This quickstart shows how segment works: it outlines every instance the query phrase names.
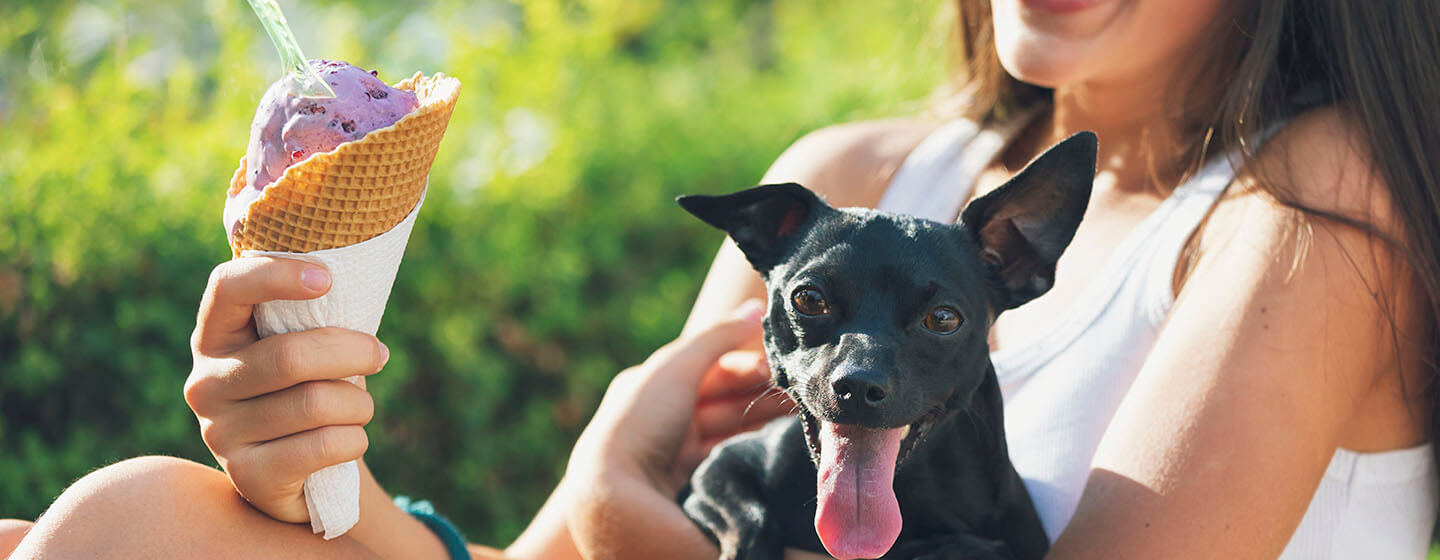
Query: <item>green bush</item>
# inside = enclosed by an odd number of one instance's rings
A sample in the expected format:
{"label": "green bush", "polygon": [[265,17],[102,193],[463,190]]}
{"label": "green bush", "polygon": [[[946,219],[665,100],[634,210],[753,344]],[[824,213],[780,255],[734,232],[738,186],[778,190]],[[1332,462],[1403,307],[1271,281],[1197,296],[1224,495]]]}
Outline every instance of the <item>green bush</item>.
{"label": "green bush", "polygon": [[[431,499],[475,540],[503,544],[516,535],[560,475],[571,444],[612,375],[677,333],[720,236],[678,210],[671,198],[687,192],[723,192],[754,184],[770,161],[799,135],[830,123],[914,112],[944,74],[949,23],[940,2],[568,0],[513,3],[437,0],[412,11],[381,2],[283,1],[310,56],[346,59],[395,81],[416,70],[447,72],[465,82],[461,100],[434,167],[430,191],[378,335],[393,349],[390,365],[369,383],[378,403],[367,460],[388,490]],[[242,1],[39,1],[0,4],[0,309],[0,516],[35,517],[74,479],[100,466],[137,454],[170,454],[214,464],[179,393],[191,364],[186,345],[208,269],[230,256],[220,223],[224,189],[245,144],[255,103],[278,68],[265,36]]]}

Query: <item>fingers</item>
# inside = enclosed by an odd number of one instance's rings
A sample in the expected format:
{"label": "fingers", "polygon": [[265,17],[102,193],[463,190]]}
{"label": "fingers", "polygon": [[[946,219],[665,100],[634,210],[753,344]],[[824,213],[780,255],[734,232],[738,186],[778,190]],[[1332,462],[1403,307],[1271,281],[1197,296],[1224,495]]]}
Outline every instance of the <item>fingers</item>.
{"label": "fingers", "polygon": [[361,426],[327,426],[281,438],[238,451],[225,467],[238,488],[248,488],[247,498],[253,501],[270,501],[290,494],[305,477],[325,467],[359,459],[368,447],[368,438]]}
{"label": "fingers", "polygon": [[697,386],[701,378],[724,353],[734,350],[750,338],[758,334],[760,329],[760,319],[764,311],[764,304],[758,300],[750,300],[738,307],[734,318],[716,324],[694,334],[676,340],[658,350],[647,360],[643,369],[651,374],[646,381],[651,382],[669,378],[690,387]]}
{"label": "fingers", "polygon": [[318,298],[330,289],[330,277],[324,267],[318,264],[292,259],[258,257],[236,259],[217,266],[212,272],[200,306],[196,329],[192,337],[192,348],[201,355],[216,355],[225,353],[255,340],[251,319],[252,307],[257,304],[274,300],[300,300]]}
{"label": "fingers", "polygon": [[356,425],[363,426],[373,418],[374,401],[369,393],[353,384],[342,381],[310,381],[270,394],[236,403],[217,416],[202,432],[207,444],[216,449],[230,449],[240,446],[263,443],[326,426]]}
{"label": "fingers", "polygon": [[671,469],[671,473],[678,487],[684,483],[699,464],[710,455],[714,447],[737,434],[758,429],[776,418],[793,412],[794,406],[785,394],[773,391],[757,391],[750,395],[744,395],[698,405],[685,437],[685,443],[677,454]]}
{"label": "fingers", "polygon": [[785,395],[777,390],[771,390],[719,400],[704,402],[697,407],[693,419],[699,436],[703,438],[726,437],[760,426],[775,418],[789,414],[795,406]]}
{"label": "fingers", "polygon": [[727,398],[732,396],[751,393],[758,389],[768,388],[771,384],[770,371],[763,352],[754,350],[736,350],[721,355],[716,364],[702,379],[699,389],[699,395],[702,400],[717,398]]}
{"label": "fingers", "polygon": [[370,375],[379,372],[388,360],[389,349],[372,335],[341,328],[321,328],[269,337],[238,352],[236,357],[254,368],[241,368],[233,385],[235,399],[250,398],[286,388],[298,383]]}
{"label": "fingers", "polygon": [[272,465],[275,479],[301,479],[325,467],[360,458],[368,448],[368,437],[361,426],[327,426],[293,435],[256,446],[253,452],[266,463]]}
{"label": "fingers", "polygon": [[763,371],[768,374],[768,367],[763,351],[732,351],[724,354],[719,358],[718,363],[720,367],[729,371],[738,373],[758,373]]}
{"label": "fingers", "polygon": [[204,415],[215,405],[257,397],[308,381],[332,380],[373,374],[379,371],[388,359],[388,349],[371,335],[340,328],[322,328],[272,336],[245,347],[230,357],[203,362],[197,361],[197,369],[186,388],[186,399],[197,413]]}
{"label": "fingers", "polygon": [[642,364],[619,373],[611,383],[595,415],[582,434],[571,456],[570,467],[578,472],[593,469],[593,465],[606,464],[620,472],[628,472],[641,479],[667,486],[666,476],[683,450],[697,402],[696,391],[701,378],[724,353],[735,349],[759,333],[763,305],[757,301],[741,307],[735,318],[683,337],[658,350]]}

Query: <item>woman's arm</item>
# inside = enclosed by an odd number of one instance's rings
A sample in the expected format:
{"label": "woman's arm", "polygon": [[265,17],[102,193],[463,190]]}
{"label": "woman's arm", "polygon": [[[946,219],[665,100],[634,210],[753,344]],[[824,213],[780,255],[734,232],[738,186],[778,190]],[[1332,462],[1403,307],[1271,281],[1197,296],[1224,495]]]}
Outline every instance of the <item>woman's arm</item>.
{"label": "woman's arm", "polygon": [[515,560],[578,560],[582,558],[569,528],[567,518],[577,499],[569,484],[562,480],[556,487],[522,534],[501,554],[472,544],[472,558],[505,558]]}
{"label": "woman's arm", "polygon": [[[1242,191],[1222,202],[1201,240],[1201,256],[1187,279],[1158,342],[1103,438],[1076,514],[1052,549],[1052,558],[1275,558],[1287,545],[1360,403],[1380,387],[1393,387],[1399,371],[1391,324],[1377,301],[1394,298],[1407,288],[1404,274],[1383,244],[1356,230],[1307,218],[1262,194]],[[1292,180],[1303,202],[1352,214],[1368,209],[1384,228],[1387,218],[1371,204],[1380,190],[1363,157],[1343,147],[1343,136],[1313,121],[1295,123],[1258,162],[1267,179]],[[1390,308],[1397,325],[1405,326],[1407,316],[1398,306]],[[1408,446],[1424,438],[1419,430],[1408,435]]]}

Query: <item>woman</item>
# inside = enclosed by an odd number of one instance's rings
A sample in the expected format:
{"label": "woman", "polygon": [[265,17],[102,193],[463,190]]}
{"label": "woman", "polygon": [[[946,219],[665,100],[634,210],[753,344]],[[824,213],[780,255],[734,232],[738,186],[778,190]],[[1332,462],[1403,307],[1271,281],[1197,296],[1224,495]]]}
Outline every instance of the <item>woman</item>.
{"label": "woman", "polygon": [[[1440,271],[1440,43],[1440,13],[1433,2],[1279,1],[960,0],[961,107],[968,119],[943,124],[921,121],[862,123],[821,130],[797,142],[772,167],[764,182],[794,181],[824,192],[835,205],[867,206],[953,221],[965,200],[987,193],[1045,147],[1081,129],[1097,131],[1101,145],[1094,195],[1081,228],[1060,263],[1051,292],[998,318],[992,330],[995,365],[1003,387],[1011,455],[1054,542],[1051,557],[1218,558],[1424,558],[1437,506],[1433,419]],[[759,279],[729,243],[717,258],[687,327],[699,328],[742,299],[763,295]],[[623,519],[602,523],[585,507],[570,518],[580,546],[643,558],[648,540]],[[589,501],[608,514],[625,510],[607,493]]]}
{"label": "woman", "polygon": [[[1096,130],[1102,140],[1095,194],[1049,294],[999,318],[993,328],[996,366],[1004,386],[1011,453],[1053,541],[1052,557],[1423,557],[1437,506],[1432,420],[1440,273],[1440,75],[1440,13],[1425,0],[1273,2],[1069,0],[960,1],[962,120],[861,123],[817,131],[796,143],[772,167],[765,182],[796,181],[826,193],[831,202],[953,219],[962,203],[993,188],[1046,146],[1078,129]],[[292,336],[289,343],[256,341],[242,327],[250,303],[277,297],[314,297],[296,263],[223,264],[207,295],[196,337],[196,367],[187,395],[230,478],[196,465],[153,458],[102,469],[62,496],[21,547],[73,544],[80,550],[115,550],[121,545],[168,550],[235,542],[315,555],[340,554],[294,526],[275,523],[229,492],[232,483],[255,507],[278,520],[303,520],[296,480],[312,466],[360,455],[363,433],[341,429],[316,453],[248,455],[233,431],[266,413],[204,388],[229,375],[262,379],[244,393],[286,395],[300,379],[330,379],[377,370],[384,353],[372,338],[326,330]],[[693,406],[755,377],[759,367],[725,351],[759,344],[753,320],[721,321],[739,302],[762,294],[759,280],[729,244],[713,266],[682,339],[615,382],[575,450],[565,478],[527,531],[507,552],[521,557],[714,558],[715,550],[674,505],[674,491],[710,438],[700,434],[720,408]],[[380,554],[443,557],[437,540],[396,509],[368,475],[363,507],[375,512],[340,543]],[[307,425],[340,428],[369,420],[368,399],[327,384],[329,408]],[[85,519],[127,516],[155,529],[125,540]],[[302,442],[293,418],[278,432]],[[161,514],[134,511],[142,498]]]}

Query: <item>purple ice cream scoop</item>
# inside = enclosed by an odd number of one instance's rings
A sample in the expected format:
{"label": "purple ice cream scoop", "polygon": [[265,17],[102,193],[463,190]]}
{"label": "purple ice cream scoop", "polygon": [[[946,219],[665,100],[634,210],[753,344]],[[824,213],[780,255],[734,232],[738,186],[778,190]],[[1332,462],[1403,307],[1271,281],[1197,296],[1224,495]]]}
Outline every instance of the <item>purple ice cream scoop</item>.
{"label": "purple ice cream scoop", "polygon": [[390,126],[418,107],[417,97],[411,92],[395,89],[378,79],[375,72],[367,71],[341,61],[311,60],[310,64],[335,92],[335,98],[299,97],[292,93],[283,78],[270,86],[260,101],[252,125],[246,156],[246,187],[231,195],[227,201],[224,217],[228,232],[234,232],[237,224],[266,187],[282,176],[287,168],[308,158],[313,154],[332,151],[342,143],[362,138],[371,131]]}

